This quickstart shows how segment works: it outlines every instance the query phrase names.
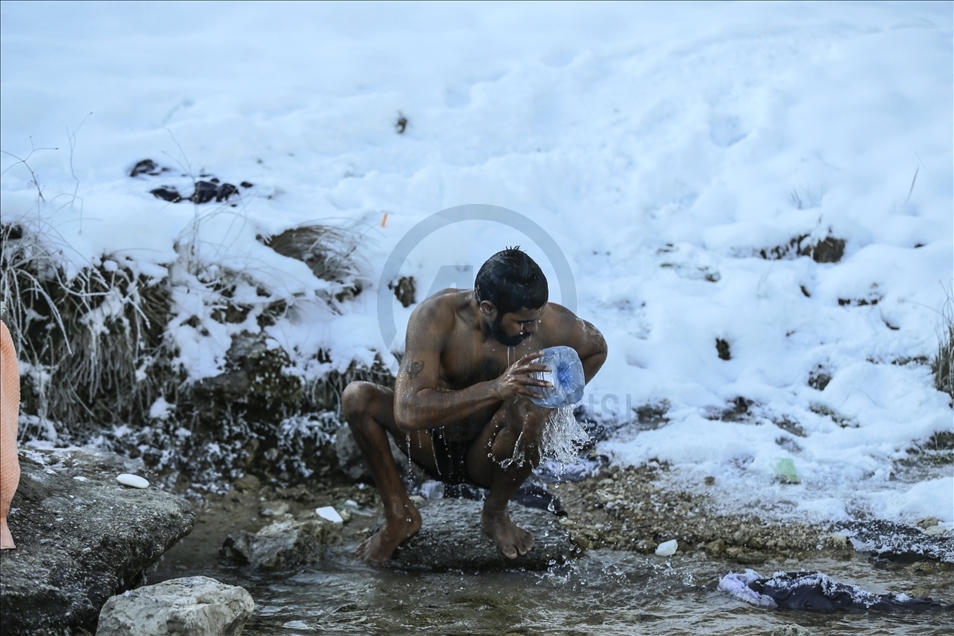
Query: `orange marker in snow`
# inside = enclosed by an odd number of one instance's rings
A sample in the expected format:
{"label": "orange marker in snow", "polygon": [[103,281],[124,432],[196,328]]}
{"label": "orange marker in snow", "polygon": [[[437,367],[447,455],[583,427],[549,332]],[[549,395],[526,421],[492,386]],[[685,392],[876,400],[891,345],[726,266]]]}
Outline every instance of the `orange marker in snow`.
{"label": "orange marker in snow", "polygon": [[387,219],[388,215],[388,213],[384,213],[382,220],[381,225],[382,228],[386,226]]}
{"label": "orange marker in snow", "polygon": [[11,549],[16,547],[7,524],[7,517],[14,494],[18,486],[20,473],[17,451],[17,439],[20,393],[20,381],[17,358],[12,338],[6,325],[0,320],[0,549]]}

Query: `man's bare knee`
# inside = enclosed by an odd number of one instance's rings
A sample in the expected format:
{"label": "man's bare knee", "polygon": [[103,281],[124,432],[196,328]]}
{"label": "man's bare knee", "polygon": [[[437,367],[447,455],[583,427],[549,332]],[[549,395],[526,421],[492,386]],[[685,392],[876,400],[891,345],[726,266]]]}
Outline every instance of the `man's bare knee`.
{"label": "man's bare knee", "polygon": [[353,428],[357,424],[363,423],[367,411],[377,391],[377,387],[372,383],[361,381],[356,381],[351,383],[347,386],[342,394],[341,403],[342,414],[347,423]]}

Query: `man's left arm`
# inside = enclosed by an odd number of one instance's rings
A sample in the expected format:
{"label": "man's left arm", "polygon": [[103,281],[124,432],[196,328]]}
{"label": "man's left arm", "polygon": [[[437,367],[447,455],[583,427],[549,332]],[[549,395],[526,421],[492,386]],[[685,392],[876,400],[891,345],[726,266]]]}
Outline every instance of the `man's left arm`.
{"label": "man's left arm", "polygon": [[608,352],[607,346],[605,340],[600,332],[590,323],[586,321],[582,321],[585,332],[585,336],[581,347],[577,349],[584,371],[584,376],[587,383],[593,378],[605,362]]}
{"label": "man's left arm", "polygon": [[575,350],[579,356],[583,367],[585,380],[588,384],[605,362],[608,351],[606,342],[600,331],[592,324],[574,315],[571,311],[559,305],[551,304],[557,314],[560,336],[557,340]]}

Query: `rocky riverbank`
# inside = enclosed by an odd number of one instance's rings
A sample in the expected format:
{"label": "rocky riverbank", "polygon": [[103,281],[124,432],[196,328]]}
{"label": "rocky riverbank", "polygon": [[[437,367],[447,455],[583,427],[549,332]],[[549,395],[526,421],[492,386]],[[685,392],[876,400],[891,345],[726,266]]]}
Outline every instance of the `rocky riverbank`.
{"label": "rocky riverbank", "polygon": [[[375,488],[333,465],[305,482],[288,487],[247,475],[234,482],[226,494],[199,496],[184,486],[182,494],[192,497],[192,507],[185,500],[152,487],[141,490],[118,485],[115,475],[136,471],[139,465],[117,456],[68,451],[21,451],[23,475],[10,522],[19,547],[1,554],[3,634],[62,634],[64,627],[77,634],[95,628],[101,605],[111,596],[139,585],[198,575],[215,576],[231,553],[223,546],[268,527],[297,529],[328,526],[316,511],[327,506],[339,511],[341,522],[320,536],[309,554],[320,560],[327,541],[348,551],[374,531],[382,516]],[[850,559],[863,550],[877,567],[904,568],[916,575],[954,572],[954,541],[929,524],[923,528],[859,521],[851,527],[777,521],[763,511],[726,512],[715,507],[704,483],[692,491],[665,486],[668,466],[655,463],[634,468],[608,467],[579,481],[551,484],[546,488],[560,499],[559,514],[512,504],[516,520],[533,531],[539,542],[529,558],[509,563],[479,531],[479,502],[437,497],[441,489],[421,488],[421,474],[409,469],[405,474],[414,491],[431,495],[430,501],[416,494],[425,528],[395,554],[395,567],[466,570],[545,567],[597,548],[653,554],[662,543],[675,540],[679,546],[670,557],[724,561],[726,570],[759,566],[798,569],[801,561],[822,558]],[[910,591],[917,595],[950,598],[954,588],[946,575],[924,578],[943,582]],[[269,563],[236,562],[235,568],[274,569]],[[293,570],[301,564],[287,562],[275,567]]]}
{"label": "rocky riverbank", "polygon": [[[859,550],[850,538],[859,532],[838,526],[778,521],[758,511],[716,512],[703,484],[696,492],[661,487],[666,465],[656,465],[633,468],[609,468],[579,481],[548,485],[549,491],[559,497],[565,516],[558,516],[539,510],[531,511],[548,518],[536,533],[541,535],[555,528],[568,539],[572,550],[606,549],[651,553],[662,543],[675,539],[679,545],[674,557],[703,554],[706,558],[724,561],[728,569],[769,563],[797,569],[800,560],[817,557],[849,559]],[[251,476],[238,480],[228,494],[208,497],[198,503],[196,531],[162,558],[152,579],[162,580],[200,571],[199,563],[214,564],[228,535],[241,529],[252,533],[277,520],[314,520],[316,507],[333,506],[344,517],[339,540],[353,546],[371,534],[382,515],[375,488],[363,482],[354,482],[338,469],[291,488],[271,485]],[[479,544],[481,537],[476,501],[462,507],[467,509],[450,515],[418,496],[424,523],[423,533],[396,554],[397,566],[420,566],[420,560],[405,558],[402,553],[416,553],[436,547],[442,539],[440,530],[431,537],[429,527],[453,524],[457,543]],[[891,567],[906,567],[925,572],[954,571],[951,537],[932,537],[920,529],[880,525],[881,545],[888,545],[888,537],[901,537],[901,529],[908,532],[905,546],[919,545],[922,552],[918,558],[894,559],[895,553],[870,550],[871,557]],[[867,536],[865,545],[877,543]],[[522,507],[510,505],[522,515]],[[461,567],[456,561],[448,567]]]}
{"label": "rocky riverbank", "polygon": [[153,487],[141,489],[124,486],[115,481],[119,474],[137,472],[138,464],[114,455],[85,453],[80,451],[27,451],[20,452],[21,480],[13,502],[9,523],[17,548],[0,552],[0,617],[0,629],[5,636],[81,633],[95,629],[100,610],[109,597],[144,583],[144,573],[161,555],[191,531],[195,519],[188,501]]}

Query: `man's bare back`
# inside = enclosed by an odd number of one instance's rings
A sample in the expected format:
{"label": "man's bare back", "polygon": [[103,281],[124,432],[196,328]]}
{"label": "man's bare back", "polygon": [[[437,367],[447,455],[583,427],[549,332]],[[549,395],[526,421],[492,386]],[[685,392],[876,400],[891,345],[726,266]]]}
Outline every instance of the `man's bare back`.
{"label": "man's bare back", "polygon": [[371,468],[385,511],[385,527],[358,547],[357,554],[362,559],[377,562],[389,560],[397,546],[420,529],[421,518],[402,484],[385,435],[391,434],[401,449],[408,449],[412,459],[438,480],[467,482],[488,489],[481,518],[481,526],[507,556],[514,559],[532,549],[533,537],[510,520],[506,505],[539,461],[539,435],[550,412],[527,399],[548,384],[533,376],[546,368],[536,362],[542,349],[559,344],[573,347],[580,356],[587,381],[597,372],[606,357],[606,345],[599,331],[558,304],[545,302],[536,308],[521,307],[502,314],[491,301],[479,300],[473,289],[441,291],[422,302],[410,316],[405,351],[393,391],[368,383],[351,383],[342,395],[343,412]]}

